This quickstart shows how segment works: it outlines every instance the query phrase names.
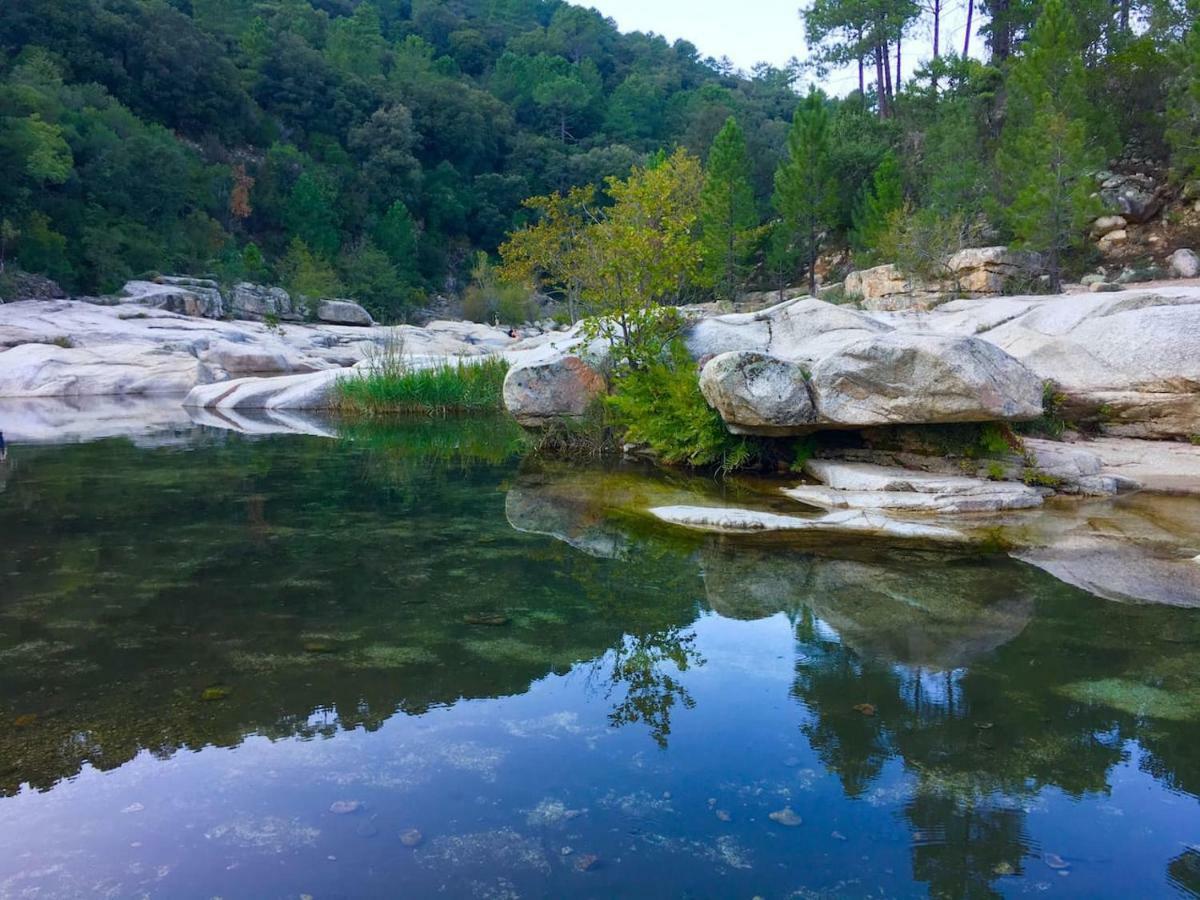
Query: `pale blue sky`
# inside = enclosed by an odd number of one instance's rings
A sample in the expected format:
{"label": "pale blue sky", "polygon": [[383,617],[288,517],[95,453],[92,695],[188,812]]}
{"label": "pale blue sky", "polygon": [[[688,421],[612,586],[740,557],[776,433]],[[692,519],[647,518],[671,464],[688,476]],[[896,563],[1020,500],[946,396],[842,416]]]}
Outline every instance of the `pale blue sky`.
{"label": "pale blue sky", "polygon": [[[781,67],[793,56],[803,59],[807,54],[799,12],[801,0],[640,0],[575,0],[594,7],[615,20],[622,31],[652,31],[672,40],[683,37],[696,45],[704,56],[727,56],[739,67],[749,69],[755,62],[764,61]],[[961,52],[965,22],[965,0],[945,0],[942,24],[942,46]],[[914,64],[932,55],[928,34],[917,33],[907,43],[904,70],[911,72]],[[856,86],[857,72],[833,73],[825,87],[832,93],[842,94]],[[981,46],[978,37],[972,37],[973,52]],[[975,25],[979,24],[978,10]]]}

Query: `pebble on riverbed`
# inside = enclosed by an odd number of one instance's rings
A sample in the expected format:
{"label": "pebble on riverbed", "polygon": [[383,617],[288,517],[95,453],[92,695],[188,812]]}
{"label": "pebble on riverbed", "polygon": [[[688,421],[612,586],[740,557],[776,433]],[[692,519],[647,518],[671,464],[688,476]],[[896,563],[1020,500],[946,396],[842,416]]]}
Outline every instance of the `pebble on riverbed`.
{"label": "pebble on riverbed", "polygon": [[471,613],[463,617],[464,624],[476,626],[489,626],[496,627],[510,624],[511,620],[508,616],[497,613]]}
{"label": "pebble on riverbed", "polygon": [[332,803],[329,809],[330,812],[336,815],[345,815],[357,812],[362,806],[361,802],[356,800],[340,800]]}
{"label": "pebble on riverbed", "polygon": [[772,812],[767,816],[770,820],[778,824],[788,827],[795,827],[801,825],[803,821],[801,817],[792,810],[790,806],[786,806],[782,809],[777,811]]}
{"label": "pebble on riverbed", "polygon": [[399,837],[401,844],[407,847],[418,847],[423,841],[423,835],[417,828],[411,828],[401,832]]}

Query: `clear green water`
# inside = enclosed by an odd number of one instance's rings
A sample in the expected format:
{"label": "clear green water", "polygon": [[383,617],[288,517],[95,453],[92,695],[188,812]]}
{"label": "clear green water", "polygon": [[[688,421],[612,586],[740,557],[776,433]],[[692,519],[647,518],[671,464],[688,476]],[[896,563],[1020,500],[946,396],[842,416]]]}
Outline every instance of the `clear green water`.
{"label": "clear green water", "polygon": [[511,435],[494,423],[423,422],[354,432],[350,441],[190,432],[155,447],[114,440],[71,447],[10,447],[0,483],[0,897],[627,897],[1196,896],[1200,885],[1200,665],[1200,612],[1106,603],[1012,560],[846,549],[825,551],[684,536],[605,508],[606,493],[722,488],[658,476],[607,473],[521,461]]}

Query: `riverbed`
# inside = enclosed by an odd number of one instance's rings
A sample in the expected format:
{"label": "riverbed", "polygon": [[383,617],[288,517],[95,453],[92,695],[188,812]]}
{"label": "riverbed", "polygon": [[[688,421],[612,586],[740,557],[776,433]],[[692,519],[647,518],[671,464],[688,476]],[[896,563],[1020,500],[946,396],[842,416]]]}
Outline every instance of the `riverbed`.
{"label": "riverbed", "polygon": [[744,484],[671,475],[633,464],[566,467],[532,459],[508,422],[417,419],[361,426],[325,422],[308,434],[247,435],[181,421],[142,427],[131,436],[105,426],[76,443],[11,443],[0,475],[0,897],[644,897],[1197,896],[1200,882],[1200,609],[1109,601],[1002,553],[697,534],[591,500],[580,484],[657,499],[683,493],[744,504]]}

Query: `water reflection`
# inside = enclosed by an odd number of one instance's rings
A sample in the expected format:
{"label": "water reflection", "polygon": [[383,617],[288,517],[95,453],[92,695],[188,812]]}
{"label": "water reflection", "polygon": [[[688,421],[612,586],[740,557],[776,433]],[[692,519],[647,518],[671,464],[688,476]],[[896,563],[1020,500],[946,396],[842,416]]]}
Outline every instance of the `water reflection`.
{"label": "water reflection", "polygon": [[[20,833],[5,809],[36,811],[48,829],[57,821],[21,785],[67,797],[62,810],[88,809],[88,768],[146,774],[145,756],[182,766],[178,751],[225,747],[281,776],[254,784],[256,808],[284,810],[251,820],[199,803],[188,814],[215,816],[196,864],[214,865],[213,846],[247,868],[252,854],[332,842],[329,855],[359,854],[386,883],[394,851],[343,848],[373,830],[410,828],[414,809],[445,831],[413,857],[432,880],[405,882],[475,894],[449,876],[463,866],[496,891],[581,875],[562,847],[606,860],[582,892],[675,893],[692,877],[700,895],[718,874],[724,890],[912,893],[914,881],[936,896],[980,896],[1062,882],[1114,893],[1121,875],[1195,891],[1195,852],[1168,844],[1195,822],[1200,778],[1200,618],[1189,610],[1109,604],[1014,560],[842,547],[798,550],[726,538],[676,537],[636,513],[652,502],[731,487],[622,469],[583,471],[520,462],[518,437],[485,423],[434,422],[356,429],[339,442],[301,437],[254,439],[204,432],[179,445],[147,449],[116,440],[69,448],[17,448],[0,503],[0,722],[0,833]],[[332,783],[368,810],[343,829],[316,786]],[[796,836],[766,815],[787,806],[803,813]],[[219,771],[222,802],[237,811],[247,802]],[[338,876],[368,894],[365,870]],[[254,896],[251,882],[233,882],[226,894]],[[313,781],[295,809],[296,778]],[[0,865],[0,897],[13,889]],[[805,860],[804,877],[785,861]]]}

